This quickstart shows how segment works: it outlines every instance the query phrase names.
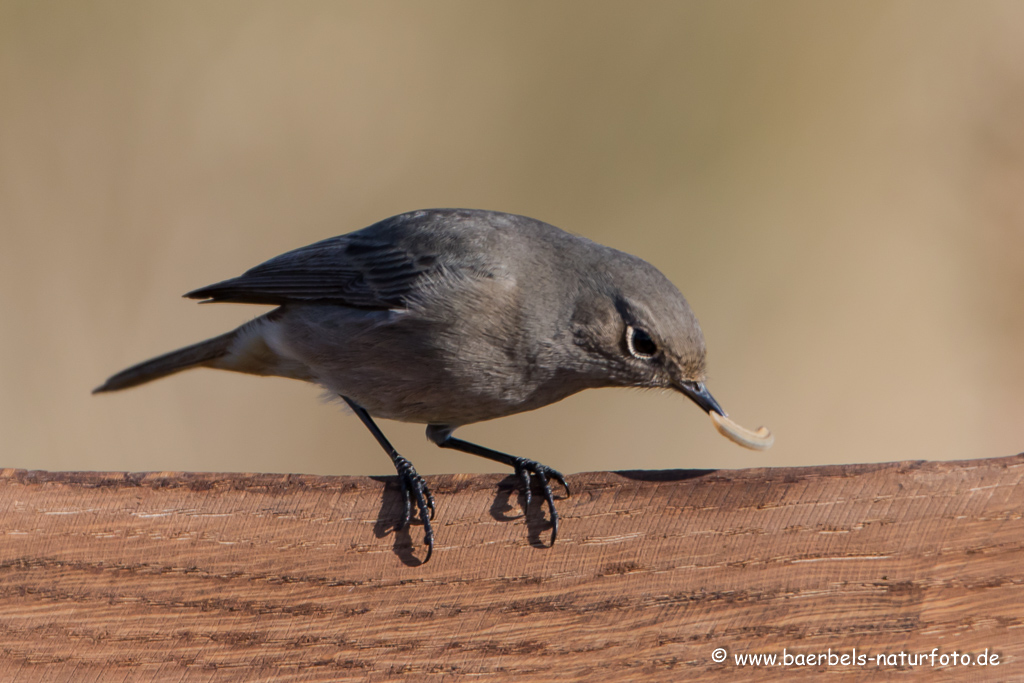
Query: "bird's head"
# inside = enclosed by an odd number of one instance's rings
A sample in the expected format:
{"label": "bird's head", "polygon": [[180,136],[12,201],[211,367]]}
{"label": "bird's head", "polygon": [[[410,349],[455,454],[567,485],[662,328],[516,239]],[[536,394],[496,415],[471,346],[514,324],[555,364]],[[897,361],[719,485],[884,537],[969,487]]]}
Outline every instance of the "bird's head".
{"label": "bird's head", "polygon": [[577,300],[572,323],[575,344],[586,356],[595,373],[605,378],[607,385],[675,389],[687,395],[706,411],[724,412],[703,386],[706,376],[706,349],[703,335],[696,317],[683,295],[660,271],[641,259],[624,254],[617,254],[617,258],[606,261],[615,265],[584,275],[592,286],[585,288]]}
{"label": "bird's head", "polygon": [[733,423],[705,386],[706,372],[706,351],[704,337],[695,315],[680,291],[658,270],[641,259],[616,252],[616,257],[601,261],[605,266],[583,276],[590,286],[582,288],[574,309],[572,324],[574,346],[585,359],[589,375],[597,385],[660,388],[673,389],[685,395],[710,415],[718,431],[731,440],[748,448],[761,449],[770,447],[773,439],[766,428],[753,432]]}

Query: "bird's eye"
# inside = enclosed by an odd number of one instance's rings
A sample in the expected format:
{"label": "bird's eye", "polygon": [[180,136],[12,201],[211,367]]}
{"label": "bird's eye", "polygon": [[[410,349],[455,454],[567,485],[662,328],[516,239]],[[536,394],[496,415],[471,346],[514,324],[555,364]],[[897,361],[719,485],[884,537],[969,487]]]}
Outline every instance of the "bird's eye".
{"label": "bird's eye", "polygon": [[627,326],[626,331],[626,337],[627,347],[631,355],[637,358],[646,360],[651,358],[657,353],[658,349],[656,344],[648,333],[641,329]]}

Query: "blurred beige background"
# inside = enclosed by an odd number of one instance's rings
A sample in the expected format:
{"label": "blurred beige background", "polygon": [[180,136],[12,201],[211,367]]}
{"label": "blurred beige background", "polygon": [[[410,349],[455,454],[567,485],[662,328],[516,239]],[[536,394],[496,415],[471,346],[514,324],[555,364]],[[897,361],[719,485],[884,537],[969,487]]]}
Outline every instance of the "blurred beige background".
{"label": "blurred beige background", "polygon": [[[391,475],[391,465],[358,420],[301,383],[198,370],[115,395],[90,396],[92,387],[129,364],[227,330],[265,309],[232,305],[198,306],[180,294],[228,277],[279,253],[407,210],[445,206],[488,208],[530,215],[647,259],[664,271],[688,296],[707,334],[712,391],[740,423],[772,426],[778,442],[766,455],[745,451],[717,436],[706,416],[681,395],[618,390],[590,391],[543,410],[466,428],[458,435],[565,470],[751,466],[1000,456],[1024,449],[1024,2],[969,2],[546,2],[18,2],[3,0],[0,14],[0,466],[49,469],[261,471]],[[428,445],[421,426],[383,422],[385,431],[422,472],[502,471],[490,462]]]}

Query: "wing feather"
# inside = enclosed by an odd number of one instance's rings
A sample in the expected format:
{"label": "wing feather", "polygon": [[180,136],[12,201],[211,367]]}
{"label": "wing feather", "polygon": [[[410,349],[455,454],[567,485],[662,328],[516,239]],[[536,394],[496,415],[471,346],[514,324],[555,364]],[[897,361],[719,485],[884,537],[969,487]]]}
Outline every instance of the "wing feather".
{"label": "wing feather", "polygon": [[279,305],[291,302],[331,302],[356,308],[383,309],[402,307],[420,278],[439,267],[437,256],[431,253],[413,254],[389,241],[358,233],[353,233],[328,239],[285,253],[247,271],[240,276],[189,292],[184,297],[212,302],[231,302]]}

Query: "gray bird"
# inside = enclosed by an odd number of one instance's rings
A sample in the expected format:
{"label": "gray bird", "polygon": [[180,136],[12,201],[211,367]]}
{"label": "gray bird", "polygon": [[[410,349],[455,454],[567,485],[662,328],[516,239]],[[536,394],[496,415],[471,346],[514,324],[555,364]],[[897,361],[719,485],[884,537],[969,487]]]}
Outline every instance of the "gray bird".
{"label": "gray bird", "polygon": [[553,545],[559,521],[548,479],[555,479],[569,492],[562,473],[532,460],[508,455],[455,438],[452,431],[464,425],[540,408],[590,387],[642,387],[678,389],[714,417],[726,414],[705,388],[705,344],[698,321],[682,294],[661,272],[643,260],[523,216],[479,210],[443,209],[410,212],[280,255],[231,279],[190,292],[184,296],[209,302],[268,304],[278,307],[228,333],[138,364],[111,377],[93,393],[126,389],[191,367],[208,367],[253,374],[288,377],[316,383],[344,399],[392,459],[401,483],[404,511],[399,530],[409,525],[414,501],[424,527],[428,561],[432,552],[434,498],[416,469],[393,448],[372,418],[376,417],[426,424],[426,436],[438,446],[475,454],[513,467],[521,483],[525,506],[531,504],[531,476],[536,479],[550,509]]}

